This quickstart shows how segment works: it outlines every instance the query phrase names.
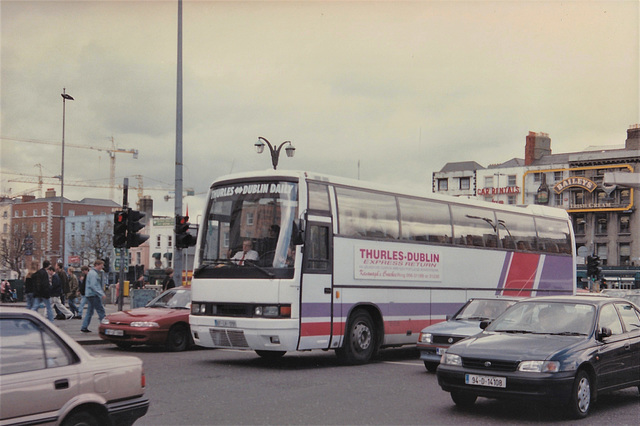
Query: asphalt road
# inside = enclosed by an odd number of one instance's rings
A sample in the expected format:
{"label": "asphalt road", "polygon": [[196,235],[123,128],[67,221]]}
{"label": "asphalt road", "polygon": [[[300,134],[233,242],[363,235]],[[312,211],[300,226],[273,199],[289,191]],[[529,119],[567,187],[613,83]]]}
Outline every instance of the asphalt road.
{"label": "asphalt road", "polygon": [[[288,354],[276,362],[265,361],[252,352],[242,351],[197,349],[181,353],[167,353],[155,348],[139,347],[126,352],[140,357],[144,362],[147,379],[147,395],[152,403],[148,412],[135,425],[378,425],[463,425],[527,424],[634,425],[640,424],[640,400],[637,387],[602,396],[588,419],[578,422],[567,419],[559,409],[528,404],[505,403],[481,398],[471,410],[465,411],[455,407],[448,394],[440,389],[434,374],[427,373],[415,349],[383,349],[379,361],[363,366],[344,366],[339,364],[333,352],[314,351]],[[111,345],[94,345],[85,348],[97,355],[120,354],[125,352]]]}

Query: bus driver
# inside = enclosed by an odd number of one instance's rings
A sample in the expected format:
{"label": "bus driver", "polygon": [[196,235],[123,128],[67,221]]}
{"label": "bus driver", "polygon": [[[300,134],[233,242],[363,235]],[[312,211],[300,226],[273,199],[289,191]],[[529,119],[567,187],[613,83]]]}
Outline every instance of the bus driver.
{"label": "bus driver", "polygon": [[259,258],[258,252],[252,249],[252,244],[251,240],[243,240],[242,250],[237,252],[231,259],[234,263],[241,266],[245,264],[243,263],[248,260],[257,261]]}

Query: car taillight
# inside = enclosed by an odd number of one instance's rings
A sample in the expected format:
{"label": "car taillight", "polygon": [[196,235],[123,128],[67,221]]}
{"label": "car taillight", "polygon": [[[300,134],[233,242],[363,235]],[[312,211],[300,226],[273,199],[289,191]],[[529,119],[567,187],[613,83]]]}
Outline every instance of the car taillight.
{"label": "car taillight", "polygon": [[146,378],[144,370],[144,367],[141,372],[141,386],[143,389],[146,388]]}

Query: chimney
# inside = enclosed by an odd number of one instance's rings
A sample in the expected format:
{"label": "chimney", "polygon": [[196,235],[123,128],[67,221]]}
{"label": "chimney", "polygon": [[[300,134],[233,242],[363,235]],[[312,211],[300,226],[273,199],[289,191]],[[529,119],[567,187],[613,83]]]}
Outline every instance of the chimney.
{"label": "chimney", "polygon": [[145,225],[150,223],[153,215],[153,199],[149,196],[142,196],[142,198],[138,200],[138,210],[145,213],[145,217],[142,221]]}
{"label": "chimney", "polygon": [[640,124],[636,124],[631,126],[627,131],[627,138],[625,144],[625,148],[628,150],[640,150]]}
{"label": "chimney", "polygon": [[23,203],[31,201],[35,199],[36,197],[32,195],[22,195],[21,198],[21,202],[23,202]]}
{"label": "chimney", "polygon": [[54,188],[48,188],[45,193],[45,198],[55,198],[56,196],[56,192]]}
{"label": "chimney", "polygon": [[551,150],[550,145],[551,141],[547,133],[538,133],[529,131],[527,138],[526,136],[525,155],[525,166],[531,165],[535,161],[547,155],[551,155]]}

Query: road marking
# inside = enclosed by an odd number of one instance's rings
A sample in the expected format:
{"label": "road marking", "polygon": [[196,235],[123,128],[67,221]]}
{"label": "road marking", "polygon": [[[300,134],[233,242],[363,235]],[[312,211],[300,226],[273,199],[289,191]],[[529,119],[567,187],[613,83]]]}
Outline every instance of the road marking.
{"label": "road marking", "polygon": [[392,364],[403,365],[415,366],[419,366],[423,363],[412,362],[414,363],[404,362],[396,362],[386,361],[382,363]]}

